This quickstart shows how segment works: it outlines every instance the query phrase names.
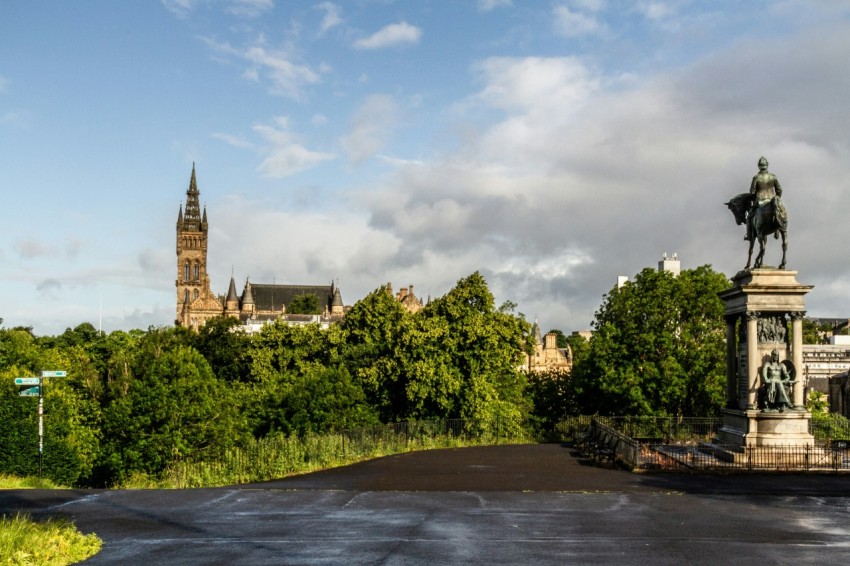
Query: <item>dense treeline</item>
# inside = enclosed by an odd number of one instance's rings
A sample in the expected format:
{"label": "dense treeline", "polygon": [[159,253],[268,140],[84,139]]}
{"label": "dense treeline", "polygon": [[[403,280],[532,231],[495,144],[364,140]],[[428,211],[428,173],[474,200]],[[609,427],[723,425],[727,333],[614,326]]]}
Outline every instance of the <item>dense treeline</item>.
{"label": "dense treeline", "polygon": [[593,335],[586,352],[574,368],[573,377],[580,392],[582,408],[585,412],[613,415],[711,416],[718,413],[725,398],[725,339],[724,306],[717,293],[732,285],[725,275],[715,272],[707,265],[674,275],[669,272],[645,269],[621,288],[615,288],[605,297],[593,324]]}
{"label": "dense treeline", "polygon": [[136,475],[158,476],[175,460],[212,459],[228,449],[268,435],[317,433],[410,419],[463,418],[483,422],[498,416],[502,427],[520,427],[531,411],[525,375],[518,369],[529,346],[529,324],[506,308],[497,308],[484,279],[477,273],[459,281],[455,288],[414,315],[406,312],[384,289],[378,289],[353,306],[343,324],[324,330],[317,325],[292,327],[276,322],[253,336],[234,331],[238,321],[228,318],[213,319],[197,333],[178,327],[102,334],[87,322],[54,337],[37,337],[27,328],[0,329],[0,471],[28,476],[37,472],[37,397],[19,397],[12,378],[33,375],[43,369],[66,369],[68,378],[51,378],[45,388],[44,473],[59,483],[94,486],[119,484]]}
{"label": "dense treeline", "polygon": [[67,370],[68,378],[52,378],[46,388],[44,467],[46,475],[59,483],[96,486],[120,484],[135,476],[156,478],[177,460],[213,460],[226,451],[272,435],[304,435],[407,420],[462,418],[481,423],[497,421],[502,428],[550,424],[573,414],[604,414],[709,416],[717,413],[723,400],[725,379],[723,306],[716,293],[729,285],[726,277],[706,266],[673,275],[648,269],[621,288],[606,295],[595,317],[592,340],[559,334],[560,346],[570,345],[574,360],[573,372],[527,375],[519,369],[532,345],[529,324],[507,303],[498,309],[482,275],[475,272],[416,314],[407,313],[382,287],[352,306],[342,324],[328,328],[271,324],[253,336],[237,331],[238,320],[223,317],[211,320],[197,332],[175,327],[102,334],[87,322],[54,337],[35,337],[29,328],[0,329],[0,472],[31,476],[37,469],[36,397],[19,397],[12,378],[33,375],[44,369]]}

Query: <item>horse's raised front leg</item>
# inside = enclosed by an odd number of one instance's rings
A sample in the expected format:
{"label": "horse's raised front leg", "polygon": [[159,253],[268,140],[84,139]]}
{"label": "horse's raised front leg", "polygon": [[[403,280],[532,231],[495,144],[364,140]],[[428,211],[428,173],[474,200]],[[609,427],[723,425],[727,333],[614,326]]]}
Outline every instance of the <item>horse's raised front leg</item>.
{"label": "horse's raised front leg", "polygon": [[787,238],[787,235],[785,231],[781,231],[782,245],[782,259],[780,264],[779,269],[785,269],[786,265]]}

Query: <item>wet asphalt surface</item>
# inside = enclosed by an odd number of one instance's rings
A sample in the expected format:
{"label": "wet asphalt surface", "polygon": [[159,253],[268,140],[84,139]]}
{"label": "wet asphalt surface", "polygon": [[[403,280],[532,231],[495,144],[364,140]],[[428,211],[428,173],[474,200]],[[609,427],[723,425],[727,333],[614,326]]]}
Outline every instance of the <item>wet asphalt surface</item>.
{"label": "wet asphalt surface", "polygon": [[248,486],[190,490],[0,490],[0,513],[28,512],[37,517],[63,515],[71,518],[82,532],[96,532],[104,541],[103,550],[85,564],[638,564],[809,564],[846,563],[850,558],[850,475],[728,475],[638,474],[588,465],[569,448],[557,445],[524,445],[426,451],[393,456],[341,468]]}

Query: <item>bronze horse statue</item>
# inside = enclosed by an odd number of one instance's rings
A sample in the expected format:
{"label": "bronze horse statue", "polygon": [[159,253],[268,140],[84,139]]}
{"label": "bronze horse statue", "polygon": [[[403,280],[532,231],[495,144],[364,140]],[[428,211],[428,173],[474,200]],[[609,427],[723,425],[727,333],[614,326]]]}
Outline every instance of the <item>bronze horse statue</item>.
{"label": "bronze horse statue", "polygon": [[750,269],[754,244],[758,240],[760,248],[753,265],[753,269],[762,267],[767,238],[771,235],[782,240],[782,259],[778,269],[785,269],[786,263],[787,239],[787,215],[778,196],[759,206],[754,206],[755,195],[751,193],[744,193],[736,196],[725,204],[733,213],[738,225],[747,224],[747,235],[744,239],[749,240],[748,260],[745,269]]}

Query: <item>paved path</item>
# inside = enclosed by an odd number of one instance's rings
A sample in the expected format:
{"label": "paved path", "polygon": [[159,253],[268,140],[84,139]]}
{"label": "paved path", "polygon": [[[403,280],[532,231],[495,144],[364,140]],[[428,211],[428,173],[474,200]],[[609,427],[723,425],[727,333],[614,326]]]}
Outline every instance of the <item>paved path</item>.
{"label": "paved path", "polygon": [[343,468],[259,484],[229,488],[167,491],[135,490],[0,491],[0,512],[26,511],[38,516],[63,514],[71,517],[84,532],[97,532],[105,542],[103,551],[89,564],[725,564],[810,564],[845,563],[850,552],[850,477],[819,475],[697,476],[636,474],[587,466],[568,449],[553,444],[427,451],[395,456]]}

